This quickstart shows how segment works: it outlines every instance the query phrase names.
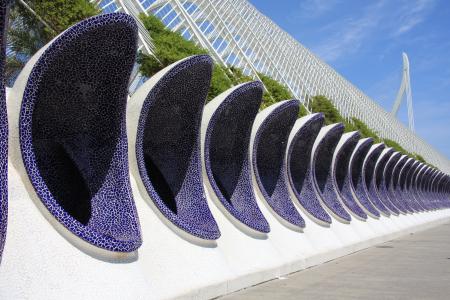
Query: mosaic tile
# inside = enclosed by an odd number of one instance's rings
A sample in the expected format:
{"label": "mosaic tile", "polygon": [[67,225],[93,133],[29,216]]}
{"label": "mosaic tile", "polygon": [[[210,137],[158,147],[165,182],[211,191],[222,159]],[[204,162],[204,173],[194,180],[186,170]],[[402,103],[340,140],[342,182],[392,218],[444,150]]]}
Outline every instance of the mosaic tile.
{"label": "mosaic tile", "polygon": [[312,166],[315,162],[311,161],[312,148],[315,140],[323,124],[324,120],[324,115],[320,113],[306,116],[297,120],[290,134],[287,149],[287,172],[290,185],[296,198],[293,200],[298,202],[301,206],[312,218],[320,224],[330,224],[332,219],[322,206],[314,189],[312,175]]}
{"label": "mosaic tile", "polygon": [[363,163],[366,156],[373,142],[372,138],[368,138],[364,139],[361,139],[356,146],[353,152],[349,163],[350,183],[350,189],[357,203],[361,205],[361,207],[365,209],[365,212],[372,216],[377,218],[380,217],[380,213],[372,204],[368,198],[366,193],[363,187]]}
{"label": "mosaic tile", "polygon": [[[275,213],[285,221],[296,227],[302,228],[305,227],[305,222],[298,212],[294,205],[290,196],[286,172],[286,149],[289,135],[298,115],[300,101],[296,100],[289,100],[278,104],[273,104],[277,107],[270,106],[265,110],[272,110],[263,120],[256,133],[253,146],[252,161],[257,183],[266,201]],[[261,114],[266,113],[263,110]]]}
{"label": "mosaic tile", "polygon": [[383,184],[380,190],[384,196],[390,200],[391,202],[401,213],[406,214],[407,212],[406,208],[402,204],[401,202],[397,201],[396,195],[392,193],[393,172],[397,163],[401,157],[401,153],[395,151],[389,158],[386,164],[383,174]]}
{"label": "mosaic tile", "polygon": [[313,177],[314,186],[324,205],[329,209],[336,219],[347,223],[351,221],[351,216],[344,208],[339,200],[335,190],[335,186],[333,182],[333,167],[332,162],[334,153],[337,145],[344,131],[344,126],[340,123],[323,127],[319,133],[312,151],[313,159],[315,162],[312,173]]}
{"label": "mosaic tile", "polygon": [[360,138],[360,134],[357,132],[349,132],[342,136],[335,150],[333,161],[333,182],[335,186],[335,191],[338,197],[349,211],[358,218],[363,220],[367,219],[367,215],[354,198],[350,186],[350,175],[349,168],[351,156]]}
{"label": "mosaic tile", "polygon": [[244,224],[254,230],[266,233],[270,232],[270,227],[259,208],[257,204],[252,184],[249,148],[252,126],[262,100],[263,86],[261,82],[250,82],[231,89],[220,95],[207,104],[207,106],[216,107],[213,114],[209,120],[205,136],[204,158],[206,172],[210,183],[219,201],[231,215]]}
{"label": "mosaic tile", "polygon": [[19,120],[20,143],[22,156],[28,176],[39,198],[53,216],[71,232],[91,244],[110,251],[129,252],[136,250],[142,243],[138,217],[130,187],[125,116],[128,83],[135,59],[137,47],[137,28],[134,20],[126,14],[104,14],[87,19],[71,27],[54,40],[42,54],[33,67],[24,91]]}
{"label": "mosaic tile", "polygon": [[374,144],[370,149],[363,163],[363,179],[360,186],[366,194],[369,201],[382,213],[387,216],[391,215],[388,209],[379,198],[375,190],[375,179],[374,181],[375,169],[376,163],[381,153],[386,146],[383,144]]}
{"label": "mosaic tile", "polygon": [[8,174],[8,125],[6,105],[5,76],[6,37],[6,30],[7,26],[10,1],[1,0],[0,3],[0,40],[1,44],[0,55],[0,128],[0,263],[1,261],[3,249],[6,237],[7,227],[8,199],[8,184],[7,180]]}
{"label": "mosaic tile", "polygon": [[[208,55],[198,55],[183,60],[160,72],[165,72],[162,76],[149,92],[143,103],[137,130],[136,143],[136,155],[139,172],[145,188],[151,199],[163,215],[176,226],[187,233],[199,238],[209,240],[214,240],[220,238],[220,231],[209,209],[203,186],[200,145],[200,129],[203,110],[207,95],[211,78],[213,61]],[[155,73],[155,77],[161,76]]]}

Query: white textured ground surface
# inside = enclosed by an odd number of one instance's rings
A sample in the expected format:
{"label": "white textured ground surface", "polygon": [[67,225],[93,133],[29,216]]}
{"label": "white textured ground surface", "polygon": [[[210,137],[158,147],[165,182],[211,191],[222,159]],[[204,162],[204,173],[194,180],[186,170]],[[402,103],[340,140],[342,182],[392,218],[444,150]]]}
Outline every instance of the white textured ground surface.
{"label": "white textured ground surface", "polygon": [[357,299],[449,299],[450,291],[450,220],[443,225],[424,231],[415,234],[411,234],[332,261],[291,275],[280,280],[275,280],[240,291],[221,298],[225,300],[252,299]]}

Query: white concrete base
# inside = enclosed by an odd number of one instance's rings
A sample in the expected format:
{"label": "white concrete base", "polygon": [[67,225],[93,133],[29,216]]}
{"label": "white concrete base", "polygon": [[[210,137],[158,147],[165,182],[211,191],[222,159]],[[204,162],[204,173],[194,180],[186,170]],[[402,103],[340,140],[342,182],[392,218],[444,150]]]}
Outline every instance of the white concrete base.
{"label": "white concrete base", "polygon": [[409,233],[425,229],[442,223],[450,218],[450,210],[437,211],[414,215],[402,215],[363,222],[355,219],[348,225],[334,220],[330,228],[325,228],[306,218],[306,227],[303,233],[286,228],[266,207],[259,198],[259,204],[272,229],[265,240],[252,237],[244,233],[227,218],[211,200],[210,207],[220,227],[222,235],[215,246],[203,247],[189,242],[173,232],[168,226],[164,224],[139,194],[134,177],[132,183],[137,207],[141,222],[144,241],[136,256],[106,260],[84,251],[59,233],[34,204],[18,173],[10,162],[9,175],[10,207],[8,232],[3,259],[0,269],[0,299],[61,299],[62,294],[65,299],[137,299],[186,298],[205,299],[221,295],[327,261]]}

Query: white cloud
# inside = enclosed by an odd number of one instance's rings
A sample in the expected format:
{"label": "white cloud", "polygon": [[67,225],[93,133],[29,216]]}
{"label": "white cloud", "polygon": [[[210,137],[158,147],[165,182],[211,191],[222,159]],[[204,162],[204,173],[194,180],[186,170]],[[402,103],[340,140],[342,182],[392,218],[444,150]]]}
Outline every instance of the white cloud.
{"label": "white cloud", "polygon": [[434,6],[436,0],[406,0],[398,2],[383,0],[371,5],[367,6],[359,13],[354,10],[350,16],[327,24],[318,30],[318,32],[328,33],[328,37],[312,47],[313,51],[318,54],[321,58],[329,62],[334,62],[341,58],[358,52],[365,43],[369,44],[375,42],[383,42],[387,44],[396,43],[395,37],[410,31],[425,20]]}
{"label": "white cloud", "polygon": [[392,36],[397,36],[405,33],[411,30],[419,24],[423,22],[427,16],[434,6],[435,2],[434,0],[418,0],[414,1],[408,1],[402,4],[399,11],[394,18],[399,21],[397,29]]}
{"label": "white cloud", "polygon": [[380,12],[384,6],[386,1],[381,1],[376,4],[368,7],[364,11],[361,17],[357,18],[350,18],[338,21],[338,22],[331,26],[327,24],[327,28],[333,29],[334,34],[322,43],[315,47],[313,47],[313,52],[317,53],[321,58],[327,61],[335,61],[345,55],[356,52],[362,45],[365,39],[372,34],[373,29],[377,27],[381,20],[381,16]]}

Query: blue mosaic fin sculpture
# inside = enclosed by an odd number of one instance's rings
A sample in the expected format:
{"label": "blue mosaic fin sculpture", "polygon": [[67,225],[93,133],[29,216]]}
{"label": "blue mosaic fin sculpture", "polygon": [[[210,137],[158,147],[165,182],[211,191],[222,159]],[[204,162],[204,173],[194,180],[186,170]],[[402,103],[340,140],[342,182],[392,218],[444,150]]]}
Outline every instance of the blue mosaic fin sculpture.
{"label": "blue mosaic fin sculpture", "polygon": [[208,206],[203,185],[201,157],[201,123],[203,110],[211,80],[213,61],[207,54],[189,57],[174,63],[160,71],[138,89],[131,98],[127,114],[129,118],[130,145],[135,149],[135,163],[139,174],[135,174],[143,198],[161,213],[163,222],[169,220],[168,226],[177,233],[186,234],[188,238],[198,238],[202,240],[217,240],[221,235],[217,224]]}
{"label": "blue mosaic fin sculpture", "polygon": [[413,190],[412,188],[414,199],[422,206],[425,211],[429,211],[429,207],[427,206],[426,202],[424,202],[421,195],[420,186],[423,174],[427,170],[428,166],[426,164],[422,163],[421,163],[420,167],[419,167],[414,179],[413,180]]}
{"label": "blue mosaic fin sculpture", "polygon": [[439,175],[435,182],[435,186],[433,192],[433,196],[436,200],[438,203],[440,208],[445,208],[445,202],[440,193],[441,187],[441,185],[445,178],[445,174],[443,172],[439,172]]}
{"label": "blue mosaic fin sculpture", "polygon": [[392,148],[384,148],[379,156],[375,166],[374,175],[374,179],[372,184],[374,185],[374,194],[371,193],[370,196],[374,197],[378,197],[378,200],[381,201],[390,212],[395,215],[399,215],[401,213],[398,209],[391,201],[388,194],[385,182],[385,169],[388,162],[391,156],[393,155],[394,151]]}
{"label": "blue mosaic fin sculpture", "polygon": [[441,181],[439,192],[439,196],[443,204],[443,207],[448,208],[450,207],[450,178],[448,175],[444,175],[444,177]]}
{"label": "blue mosaic fin sculpture", "polygon": [[440,172],[439,173],[435,180],[433,190],[433,197],[438,204],[441,208],[445,207],[442,205],[444,204],[442,200],[439,196],[439,190],[441,182],[444,177],[444,173]]}
{"label": "blue mosaic fin sculpture", "polygon": [[141,244],[140,224],[131,192],[128,167],[127,137],[125,123],[128,83],[135,59],[137,48],[137,28],[134,20],[126,14],[104,14],[87,19],[69,28],[36,54],[29,62],[20,76],[14,89],[19,91],[24,81],[23,95],[19,119],[19,134],[21,153],[26,172],[35,192],[50,214],[74,235],[95,246],[112,252],[134,252]]}
{"label": "blue mosaic fin sculpture", "polygon": [[381,143],[376,144],[372,145],[363,163],[363,175],[362,187],[366,193],[368,200],[384,215],[389,217],[390,213],[388,209],[378,197],[375,188],[375,179],[374,181],[375,169],[376,163],[381,153],[385,147],[385,145]]}
{"label": "blue mosaic fin sculpture", "polygon": [[294,229],[299,229],[305,227],[305,222],[295,207],[289,193],[289,188],[286,173],[286,147],[290,132],[296,121],[298,114],[300,102],[297,100],[286,100],[270,106],[259,113],[255,121],[252,131],[253,140],[251,144],[251,153],[253,169],[259,189],[264,198],[277,218],[285,225]]}
{"label": "blue mosaic fin sculpture", "polygon": [[442,204],[442,207],[447,208],[449,208],[450,206],[450,178],[448,175],[444,174],[443,173],[443,178],[442,178],[440,183],[438,192],[438,196]]}
{"label": "blue mosaic fin sculpture", "polygon": [[358,141],[358,143],[355,148],[350,159],[349,165],[350,185],[350,189],[354,198],[357,202],[365,211],[369,215],[375,218],[379,218],[380,214],[378,210],[374,207],[368,198],[366,193],[363,187],[363,163],[366,156],[373,142],[372,138],[366,138]]}
{"label": "blue mosaic fin sculpture", "polygon": [[397,193],[397,189],[400,171],[406,162],[408,158],[406,155],[401,155],[392,169],[392,172],[388,188],[388,193],[391,200],[399,209],[401,208],[403,212],[407,213],[411,213],[412,212],[405,204],[402,200]]}
{"label": "blue mosaic fin sculpture", "polygon": [[429,193],[430,187],[431,181],[432,181],[435,170],[431,167],[430,167],[428,172],[427,173],[426,180],[423,189],[424,192],[423,193],[424,200],[426,200],[429,204],[431,210],[437,209],[434,206],[434,204],[430,196],[430,191]]}
{"label": "blue mosaic fin sculpture", "polygon": [[11,1],[3,0],[0,3],[0,61],[0,263],[1,261],[3,249],[6,237],[7,225],[8,197],[8,184],[7,180],[8,174],[8,125],[6,103],[5,78],[5,66],[6,44],[6,31],[8,20],[9,6]]}
{"label": "blue mosaic fin sculpture", "polygon": [[291,189],[295,198],[294,200],[305,213],[313,220],[320,225],[327,226],[333,221],[324,208],[322,207],[314,188],[312,169],[312,165],[316,163],[312,161],[312,149],[316,138],[319,133],[324,121],[324,116],[320,113],[316,113],[301,118],[297,120],[293,127],[288,140],[287,151],[287,173]]}
{"label": "blue mosaic fin sculpture", "polygon": [[224,92],[209,102],[204,109],[202,121],[202,135],[205,170],[212,189],[223,207],[236,219],[250,229],[265,233],[270,231],[269,225],[258,207],[253,189],[252,182],[249,149],[252,126],[259,109],[262,100],[263,86],[261,82],[256,81],[239,85]]}
{"label": "blue mosaic fin sculpture", "polygon": [[440,178],[440,171],[436,169],[433,177],[432,183],[430,186],[430,196],[437,210],[442,208],[440,201],[436,198],[436,194],[435,192],[436,186]]}
{"label": "blue mosaic fin sculpture", "polygon": [[352,132],[344,133],[338,143],[334,152],[332,163],[332,173],[334,188],[337,196],[353,216],[361,220],[367,219],[367,215],[356,201],[355,201],[350,188],[350,180],[349,165],[351,156],[360,138],[359,132],[355,131]]}
{"label": "blue mosaic fin sculpture", "polygon": [[433,208],[435,209],[439,209],[439,204],[434,197],[433,192],[435,181],[439,174],[438,170],[434,169],[432,174],[430,182],[427,190],[428,192],[428,197],[432,203]]}
{"label": "blue mosaic fin sculpture", "polygon": [[450,176],[446,175],[446,179],[443,184],[442,191],[443,196],[441,197],[445,198],[442,200],[444,201],[446,206],[443,206],[447,208],[450,207]]}
{"label": "blue mosaic fin sculpture", "polygon": [[446,175],[442,172],[440,172],[440,174],[439,178],[436,183],[435,192],[434,190],[435,197],[439,203],[441,208],[445,208],[446,207],[445,198],[442,192],[446,179]]}
{"label": "blue mosaic fin sculpture", "polygon": [[382,196],[383,196],[391,202],[401,213],[406,214],[407,212],[405,208],[397,201],[396,200],[395,196],[391,193],[390,189],[392,178],[394,168],[401,156],[401,153],[397,152],[393,152],[390,156],[383,171],[382,180],[383,181],[382,185],[380,189]]}
{"label": "blue mosaic fin sculpture", "polygon": [[435,204],[431,196],[430,189],[431,191],[431,185],[435,175],[436,170],[434,168],[430,167],[424,188],[424,196],[426,200],[430,203],[430,206],[432,210],[436,209]]}
{"label": "blue mosaic fin sculpture", "polygon": [[316,163],[312,165],[312,178],[316,192],[324,207],[328,209],[328,212],[341,222],[348,223],[351,221],[351,215],[345,210],[337,196],[333,182],[332,160],[335,149],[344,131],[344,127],[342,123],[327,125],[321,129],[316,139],[312,149],[312,161]]}
{"label": "blue mosaic fin sculpture", "polygon": [[442,190],[441,192],[444,204],[446,208],[450,207],[450,176],[446,175],[446,177],[442,184]]}
{"label": "blue mosaic fin sculpture", "polygon": [[430,187],[430,195],[434,203],[436,208],[439,209],[443,208],[442,205],[442,203],[437,199],[436,194],[436,188],[441,176],[440,177],[441,173],[440,171],[436,169],[435,171],[435,175],[433,179],[432,185]]}
{"label": "blue mosaic fin sculpture", "polygon": [[400,200],[405,207],[408,211],[413,213],[417,211],[410,203],[409,198],[410,196],[407,194],[405,186],[408,175],[409,172],[414,162],[414,159],[407,157],[405,164],[404,164],[399,173],[397,181],[397,185],[395,191],[399,200]]}
{"label": "blue mosaic fin sculpture", "polygon": [[423,174],[422,179],[420,186],[420,190],[422,202],[424,202],[428,209],[429,210],[434,210],[434,209],[433,205],[428,196],[428,191],[427,191],[431,175],[432,175],[432,168],[428,166],[427,166]]}
{"label": "blue mosaic fin sculpture", "polygon": [[433,209],[437,209],[438,207],[436,202],[432,195],[433,184],[434,180],[436,177],[437,173],[438,173],[436,169],[432,169],[430,173],[430,178],[429,176],[428,183],[426,189],[426,196],[428,200],[431,204],[431,206]]}
{"label": "blue mosaic fin sculpture", "polygon": [[441,178],[437,186],[436,192],[436,196],[442,208],[449,208],[450,206],[450,198],[447,190],[445,189],[448,187],[449,183],[449,178],[446,174],[442,173],[441,174]]}
{"label": "blue mosaic fin sculpture", "polygon": [[414,194],[413,185],[416,174],[420,168],[421,164],[419,161],[414,160],[413,164],[408,172],[405,184],[405,189],[407,193],[407,201],[409,201],[410,206],[415,210],[419,212],[423,212],[425,210],[424,209],[421,205],[416,199]]}

